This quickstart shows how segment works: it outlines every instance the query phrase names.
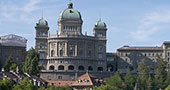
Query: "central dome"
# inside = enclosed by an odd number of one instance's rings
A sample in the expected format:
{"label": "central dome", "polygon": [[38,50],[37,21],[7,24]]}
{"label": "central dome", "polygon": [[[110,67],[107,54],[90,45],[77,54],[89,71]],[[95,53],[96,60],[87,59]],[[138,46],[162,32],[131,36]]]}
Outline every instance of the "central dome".
{"label": "central dome", "polygon": [[60,17],[59,19],[62,20],[70,19],[73,20],[81,20],[81,16],[80,12],[74,9],[73,8],[73,3],[69,2],[68,4],[68,8],[61,12]]}

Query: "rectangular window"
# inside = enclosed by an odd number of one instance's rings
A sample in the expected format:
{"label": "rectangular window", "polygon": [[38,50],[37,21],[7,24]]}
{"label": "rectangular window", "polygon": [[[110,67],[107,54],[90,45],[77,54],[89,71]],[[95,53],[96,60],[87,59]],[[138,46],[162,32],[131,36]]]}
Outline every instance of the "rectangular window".
{"label": "rectangular window", "polygon": [[98,58],[101,59],[103,58],[103,55],[102,54],[98,54]]}
{"label": "rectangular window", "polygon": [[58,76],[58,79],[61,80],[62,80],[62,76]]}

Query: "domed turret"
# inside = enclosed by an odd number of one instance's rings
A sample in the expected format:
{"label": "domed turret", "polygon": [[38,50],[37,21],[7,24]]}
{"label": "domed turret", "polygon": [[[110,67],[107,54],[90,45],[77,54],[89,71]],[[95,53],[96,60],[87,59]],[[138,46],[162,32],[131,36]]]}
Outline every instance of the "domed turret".
{"label": "domed turret", "polygon": [[96,22],[95,26],[93,30],[94,36],[98,37],[102,37],[106,38],[106,34],[107,28],[106,24],[100,19],[101,20],[97,21],[97,24]]}
{"label": "domed turret", "polygon": [[73,8],[73,3],[71,2],[68,3],[68,8],[61,12],[59,19],[60,20],[69,20],[67,19],[76,20],[82,20],[81,17],[81,16],[80,12],[74,9]]}
{"label": "domed turret", "polygon": [[68,8],[62,11],[58,20],[58,35],[61,36],[66,36],[70,35],[68,36],[82,35],[82,25],[83,23],[80,12],[74,9],[73,8],[73,3],[71,2],[68,3]]}
{"label": "domed turret", "polygon": [[48,27],[48,22],[42,18],[39,20],[38,21],[36,24],[36,26],[44,27]]}
{"label": "domed turret", "polygon": [[107,27],[105,23],[100,19],[101,20],[97,21],[97,24],[96,22],[95,27],[100,28],[106,28]]}

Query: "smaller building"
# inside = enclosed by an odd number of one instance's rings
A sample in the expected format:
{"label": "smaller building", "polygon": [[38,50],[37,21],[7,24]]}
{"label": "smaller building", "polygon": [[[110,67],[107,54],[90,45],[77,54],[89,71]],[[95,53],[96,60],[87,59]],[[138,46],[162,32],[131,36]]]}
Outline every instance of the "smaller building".
{"label": "smaller building", "polygon": [[26,46],[27,40],[24,38],[23,37],[12,34],[8,34],[10,35],[0,36],[0,64],[3,66],[5,62],[9,56],[13,57],[13,60],[17,63],[23,62],[25,60],[26,54]]}

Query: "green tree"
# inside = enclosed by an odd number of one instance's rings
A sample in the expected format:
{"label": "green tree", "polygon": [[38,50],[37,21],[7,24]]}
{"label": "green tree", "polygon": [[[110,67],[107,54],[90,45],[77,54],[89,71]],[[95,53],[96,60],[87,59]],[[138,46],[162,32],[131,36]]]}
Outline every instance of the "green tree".
{"label": "green tree", "polygon": [[135,80],[134,76],[132,76],[130,71],[129,70],[128,68],[126,75],[125,74],[124,80],[126,84],[126,90],[133,90],[133,89],[135,85]]}
{"label": "green tree", "polygon": [[156,65],[156,70],[154,78],[154,84],[155,88],[154,86],[155,90],[156,90],[160,88],[164,89],[166,86],[165,87],[166,83],[165,82],[167,73],[166,68],[167,66],[165,60],[159,57],[158,57]]}
{"label": "green tree", "polygon": [[41,86],[41,87],[37,89],[39,90],[45,90],[45,87]]}
{"label": "green tree", "polygon": [[107,78],[106,81],[106,85],[108,85],[112,87],[118,88],[119,90],[124,88],[126,86],[123,85],[123,81],[120,74],[117,72],[110,78]]}
{"label": "green tree", "polygon": [[102,85],[98,87],[94,86],[96,87],[93,87],[93,90],[121,90],[117,88],[112,86],[112,87],[108,85]]}
{"label": "green tree", "polygon": [[149,66],[147,66],[146,62],[143,58],[143,61],[142,59],[140,63],[139,61],[138,68],[139,73],[138,74],[138,79],[137,77],[138,81],[138,86],[140,89],[141,90],[146,90],[147,86],[147,81],[149,77],[148,73],[149,71]]}
{"label": "green tree", "polygon": [[2,80],[4,81],[0,81],[0,90],[10,90],[14,87],[13,86],[9,80]]}
{"label": "green tree", "polygon": [[5,71],[8,72],[10,71],[10,67],[14,62],[13,63],[13,59],[10,55],[7,60],[5,62],[4,66],[3,66]]}
{"label": "green tree", "polygon": [[15,72],[16,72],[17,64],[13,63],[10,67],[10,71],[11,70]]}
{"label": "green tree", "polygon": [[26,58],[25,63],[24,61],[23,72],[26,73],[33,75],[37,75],[39,71],[39,65],[38,67],[39,60],[39,56],[35,51],[32,47],[28,52]]}
{"label": "green tree", "polygon": [[166,88],[169,84],[170,86],[170,68],[169,66],[168,70],[165,82]]}
{"label": "green tree", "polygon": [[35,89],[34,85],[31,84],[28,78],[25,78],[25,79],[21,81],[21,83],[15,86],[12,90],[36,90],[36,87]]}
{"label": "green tree", "polygon": [[63,87],[57,87],[49,85],[47,89],[48,90],[73,90],[68,87],[67,86]]}
{"label": "green tree", "polygon": [[170,84],[168,87],[167,86],[165,90],[170,90]]}
{"label": "green tree", "polygon": [[146,82],[146,90],[152,90],[152,86],[153,88],[152,83],[152,78],[153,77],[149,76],[147,81]]}

